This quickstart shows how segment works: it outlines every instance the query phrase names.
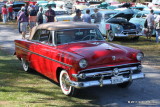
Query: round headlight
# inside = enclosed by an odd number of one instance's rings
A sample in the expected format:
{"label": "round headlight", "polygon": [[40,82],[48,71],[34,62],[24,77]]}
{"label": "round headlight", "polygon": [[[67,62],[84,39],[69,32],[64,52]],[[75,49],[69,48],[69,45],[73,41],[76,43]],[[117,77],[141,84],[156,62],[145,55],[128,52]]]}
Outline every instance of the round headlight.
{"label": "round headlight", "polygon": [[81,59],[79,62],[79,64],[80,68],[84,68],[88,66],[86,65],[88,65],[86,60],[85,59]]}
{"label": "round headlight", "polygon": [[119,30],[120,30],[120,26],[115,27]]}
{"label": "round headlight", "polygon": [[138,61],[141,61],[142,60],[144,56],[143,53],[138,53],[136,57]]}

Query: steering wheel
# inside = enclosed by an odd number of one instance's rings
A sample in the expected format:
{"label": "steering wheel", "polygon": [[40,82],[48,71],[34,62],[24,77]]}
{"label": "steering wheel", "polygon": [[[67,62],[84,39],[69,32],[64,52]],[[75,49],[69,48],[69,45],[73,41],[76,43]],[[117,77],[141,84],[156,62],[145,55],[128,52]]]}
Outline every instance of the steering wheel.
{"label": "steering wheel", "polygon": [[[88,35],[84,36],[81,40],[93,40],[95,39],[95,35]],[[87,38],[88,38],[89,39],[87,39]]]}

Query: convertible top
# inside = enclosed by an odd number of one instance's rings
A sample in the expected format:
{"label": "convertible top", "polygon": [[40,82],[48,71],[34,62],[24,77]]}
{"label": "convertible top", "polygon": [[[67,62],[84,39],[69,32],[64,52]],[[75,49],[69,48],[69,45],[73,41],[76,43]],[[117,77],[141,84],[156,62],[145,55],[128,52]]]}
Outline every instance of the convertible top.
{"label": "convertible top", "polygon": [[41,24],[32,28],[32,30],[31,34],[29,38],[29,40],[31,40],[36,31],[39,29],[54,30],[70,29],[79,28],[98,28],[98,26],[84,22],[51,22],[47,23]]}

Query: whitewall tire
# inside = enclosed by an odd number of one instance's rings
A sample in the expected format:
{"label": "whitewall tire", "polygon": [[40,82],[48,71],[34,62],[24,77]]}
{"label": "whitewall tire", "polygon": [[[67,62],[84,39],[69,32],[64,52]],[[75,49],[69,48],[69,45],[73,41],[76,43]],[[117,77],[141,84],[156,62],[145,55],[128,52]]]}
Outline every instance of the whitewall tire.
{"label": "whitewall tire", "polygon": [[64,94],[68,96],[73,96],[77,93],[76,92],[77,89],[71,86],[70,87],[70,83],[69,85],[70,78],[67,71],[66,70],[62,70],[60,74],[59,80],[61,89]]}

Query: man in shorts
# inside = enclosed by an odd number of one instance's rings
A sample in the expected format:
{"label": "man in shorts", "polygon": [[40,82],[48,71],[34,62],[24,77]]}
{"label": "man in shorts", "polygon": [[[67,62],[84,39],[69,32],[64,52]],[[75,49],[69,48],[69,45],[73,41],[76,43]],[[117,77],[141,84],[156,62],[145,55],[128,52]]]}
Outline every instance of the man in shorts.
{"label": "man in shorts", "polygon": [[22,11],[19,16],[18,19],[19,22],[20,20],[20,28],[22,32],[22,39],[25,39],[26,31],[27,33],[28,20],[28,16],[26,12],[25,13],[25,8],[23,7],[22,6],[21,11]]}
{"label": "man in shorts", "polygon": [[155,21],[153,11],[152,9],[150,12],[150,14],[148,14],[146,18],[147,22],[147,24],[148,32],[146,36],[148,37],[146,38],[151,40],[152,35],[154,27],[154,19]]}

